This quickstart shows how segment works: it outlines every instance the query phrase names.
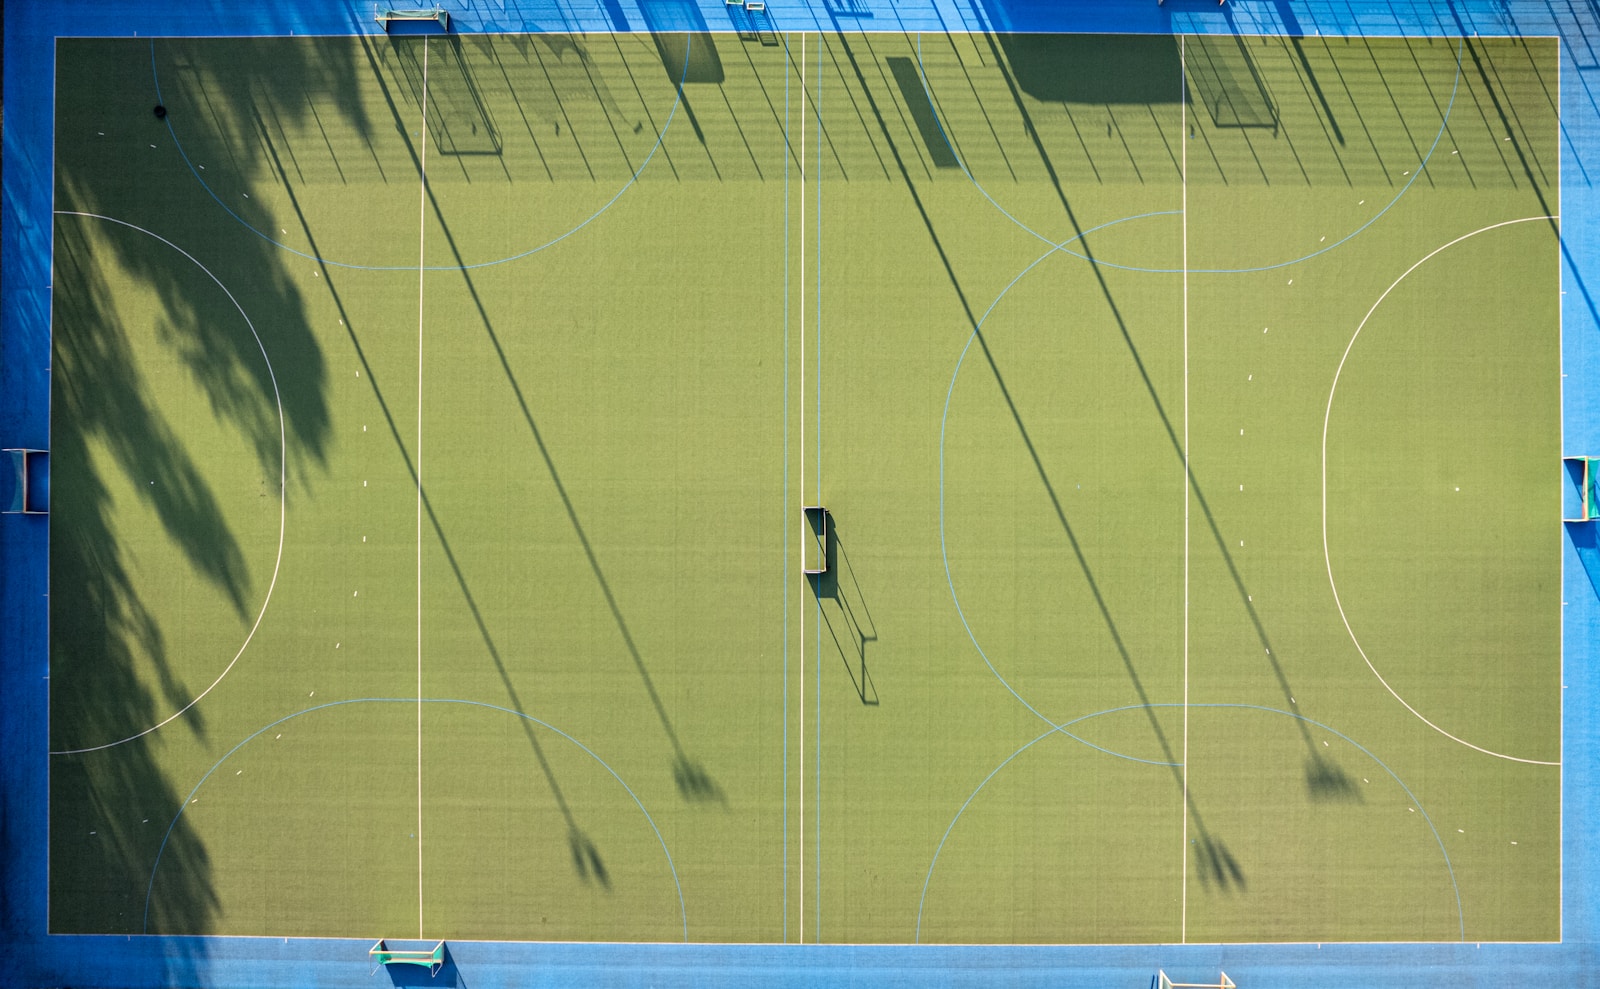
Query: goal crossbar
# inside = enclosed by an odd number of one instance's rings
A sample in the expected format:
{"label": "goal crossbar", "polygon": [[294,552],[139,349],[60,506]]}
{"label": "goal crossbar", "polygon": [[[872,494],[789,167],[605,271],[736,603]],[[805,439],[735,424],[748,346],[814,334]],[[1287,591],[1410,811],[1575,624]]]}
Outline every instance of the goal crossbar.
{"label": "goal crossbar", "polygon": [[387,33],[393,22],[416,21],[435,21],[447,33],[450,29],[450,15],[448,11],[438,6],[430,8],[387,8],[374,5],[374,17]]}
{"label": "goal crossbar", "polygon": [[1158,989],[1237,989],[1236,984],[1229,978],[1225,972],[1219,972],[1219,981],[1215,983],[1189,983],[1175,982],[1161,970],[1158,974]]}
{"label": "goal crossbar", "polygon": [[393,949],[388,947],[385,939],[379,939],[369,951],[369,957],[373,962],[372,974],[381,966],[397,964],[413,965],[429,968],[430,976],[436,976],[444,964],[444,942],[440,941],[432,949]]}

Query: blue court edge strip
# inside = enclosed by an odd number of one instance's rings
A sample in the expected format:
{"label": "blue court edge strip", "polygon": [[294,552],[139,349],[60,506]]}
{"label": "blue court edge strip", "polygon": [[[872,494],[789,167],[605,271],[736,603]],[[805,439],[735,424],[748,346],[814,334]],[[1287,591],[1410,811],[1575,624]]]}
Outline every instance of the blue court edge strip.
{"label": "blue court edge strip", "polygon": [[[1563,735],[1562,942],[1554,944],[1347,944],[983,947],[906,946],[550,944],[450,941],[451,969],[437,983],[488,989],[517,986],[819,986],[947,987],[979,985],[1145,989],[1157,968],[1211,978],[1223,967],[1243,989],[1357,986],[1377,988],[1485,984],[1582,985],[1600,968],[1600,605],[1569,539],[1563,545],[1564,730]],[[1563,454],[1600,451],[1600,194],[1593,181],[1600,156],[1600,78],[1593,53],[1600,44],[1600,19],[1592,4],[1512,0],[1338,0],[1209,3],[1114,0],[1091,4],[1020,0],[858,0],[846,19],[828,2],[768,0],[778,30],[930,32],[951,30],[1407,36],[1560,36],[1561,124]],[[0,919],[5,933],[0,986],[371,986],[365,954],[371,940],[278,938],[51,935],[47,933],[48,727],[47,518],[0,515],[0,752],[0,875],[5,876]],[[56,37],[370,35],[381,32],[364,0],[287,0],[272,4],[220,4],[196,0],[14,0],[6,6],[3,71],[10,99],[3,131],[3,209],[0,213],[0,446],[48,449],[54,49]],[[638,0],[444,0],[457,32],[603,32],[646,23]],[[722,1],[687,0],[713,25],[727,18]]]}

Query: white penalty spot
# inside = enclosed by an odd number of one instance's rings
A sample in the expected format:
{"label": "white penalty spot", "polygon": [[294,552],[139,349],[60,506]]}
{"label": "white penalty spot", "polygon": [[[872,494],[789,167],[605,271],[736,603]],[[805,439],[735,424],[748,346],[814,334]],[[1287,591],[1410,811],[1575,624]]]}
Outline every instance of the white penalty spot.
{"label": "white penalty spot", "polygon": [[236,770],[236,776],[242,774],[242,770],[238,770],[237,772]]}
{"label": "white penalty spot", "polygon": [[1410,812],[1415,813],[1415,808],[1413,807],[1409,807],[1408,810]]}
{"label": "white penalty spot", "polygon": [[314,697],[315,693],[315,690],[311,690],[308,696]]}
{"label": "white penalty spot", "polygon": [[1325,740],[1324,739],[1323,743],[1325,747],[1329,747],[1329,742]]}

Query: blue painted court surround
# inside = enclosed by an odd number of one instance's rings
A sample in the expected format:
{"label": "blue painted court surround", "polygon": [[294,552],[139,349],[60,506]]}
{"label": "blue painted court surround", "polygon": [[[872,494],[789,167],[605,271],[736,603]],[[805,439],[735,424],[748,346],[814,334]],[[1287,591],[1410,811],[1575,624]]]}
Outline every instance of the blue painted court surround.
{"label": "blue painted court surround", "polygon": [[[1146,989],[1158,967],[1184,981],[1209,981],[1222,968],[1243,988],[1600,985],[1600,727],[1600,598],[1569,538],[1564,543],[1563,941],[1558,944],[1119,946],[1037,948],[527,944],[452,942],[449,964],[431,984],[490,989],[505,986],[946,986],[979,984]],[[1195,32],[1261,32],[1340,35],[1561,35],[1563,400],[1564,454],[1600,454],[1600,66],[1600,6],[1592,0],[1338,0],[1232,0],[1223,8],[1195,0],[914,0],[856,0],[850,18],[836,18],[822,1],[767,0],[779,30]],[[390,983],[384,975],[369,976],[368,941],[321,939],[50,936],[46,935],[47,743],[47,519],[0,515],[0,934],[0,986],[367,986]],[[9,0],[5,10],[3,176],[0,221],[0,447],[48,448],[53,49],[56,36],[233,36],[376,33],[370,0],[275,0],[271,3],[224,3],[213,0]],[[636,0],[444,0],[457,32],[644,30],[648,21]],[[733,29],[721,0],[696,0],[711,30]]]}

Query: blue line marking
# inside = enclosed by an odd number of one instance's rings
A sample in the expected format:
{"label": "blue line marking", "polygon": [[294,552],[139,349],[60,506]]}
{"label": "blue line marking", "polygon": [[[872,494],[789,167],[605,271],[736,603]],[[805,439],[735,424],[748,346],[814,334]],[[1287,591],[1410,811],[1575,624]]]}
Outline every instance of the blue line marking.
{"label": "blue line marking", "polygon": [[[1254,267],[1201,269],[1187,268],[1189,274],[1236,274],[1268,271],[1293,265],[1315,258],[1346,243],[1364,231],[1395,206],[1422,174],[1447,129],[1463,73],[1462,56],[1465,37],[1459,39],[1456,57],[1456,73],[1449,100],[1434,140],[1407,182],[1388,204],[1346,236],[1313,252],[1297,258],[1272,264]],[[962,171],[977,190],[1003,215],[1023,230],[1047,244],[1056,245],[1053,240],[1028,226],[998,203],[970,172],[946,132],[927,80],[922,60],[921,32],[917,36],[917,65],[934,119],[947,145]],[[1176,274],[1183,273],[1185,269],[1157,268],[1119,264],[1069,250],[1057,245],[1053,248],[1086,261],[1112,269],[1143,273]]]}
{"label": "blue line marking", "polygon": [[142,932],[148,933],[148,922],[155,878],[165,846],[182,815],[206,781],[233,755],[254,739],[275,727],[306,714],[340,706],[369,703],[410,705],[418,703],[447,704],[484,708],[517,716],[549,730],[570,742],[592,758],[614,778],[635,802],[660,843],[672,876],[679,899],[684,941],[688,942],[686,907],[680,881],[663,835],[640,799],[615,770],[582,742],[553,725],[520,711],[486,702],[448,698],[360,698],[329,702],[297,711],[271,722],[242,739],[205,772],[186,797],[165,833],[152,866],[145,903]]}
{"label": "blue line marking", "polygon": [[[465,271],[502,264],[524,258],[556,245],[584,228],[615,204],[636,182],[661,146],[683,98],[683,81],[675,85],[675,97],[666,120],[644,160],[619,190],[593,214],[559,236],[528,250],[497,259],[467,264],[422,266],[402,265],[370,265],[332,260],[298,250],[276,240],[238,215],[218,196],[198,173],[177,135],[170,114],[163,120],[176,148],[198,184],[226,213],[252,233],[285,252],[330,267],[372,271]],[[150,41],[152,70],[157,102],[162,103],[158,70],[156,66],[155,40]],[[686,79],[692,43],[692,32],[686,39],[685,65],[679,79]]]}
{"label": "blue line marking", "polygon": [[[1421,803],[1400,777],[1368,749],[1338,730],[1297,713],[1253,704],[1223,703],[1189,704],[1193,708],[1253,710],[1294,718],[1331,733],[1354,746],[1380,767],[1397,783],[1424,818],[1438,845],[1449,875],[1456,902],[1460,940],[1465,941],[1464,916],[1458,884],[1446,849],[1437,829]],[[967,808],[988,783],[1016,758],[1039,742],[1058,732],[1064,734],[1063,727],[1111,714],[1135,710],[1184,707],[1176,703],[1160,703],[1147,705],[1129,705],[1081,716],[1043,733],[1020,747],[1003,761],[983,779],[962,804],[941,838],[930,863],[919,902],[914,941],[920,944],[920,931],[929,884],[941,852],[955,826]]]}

